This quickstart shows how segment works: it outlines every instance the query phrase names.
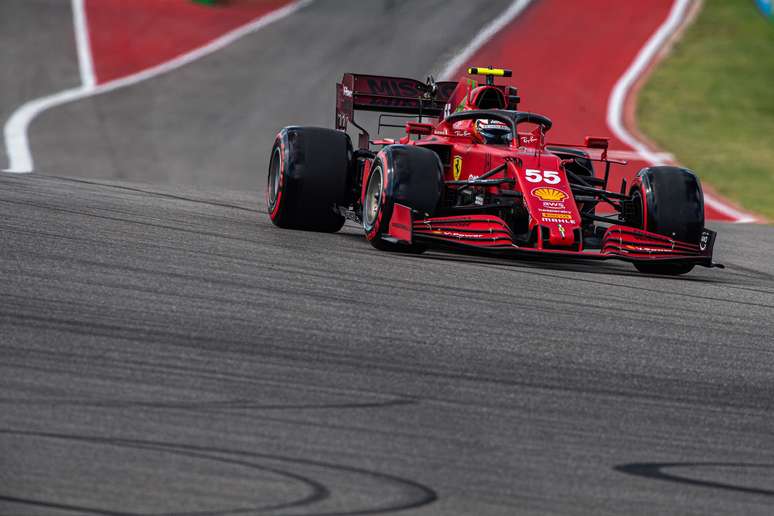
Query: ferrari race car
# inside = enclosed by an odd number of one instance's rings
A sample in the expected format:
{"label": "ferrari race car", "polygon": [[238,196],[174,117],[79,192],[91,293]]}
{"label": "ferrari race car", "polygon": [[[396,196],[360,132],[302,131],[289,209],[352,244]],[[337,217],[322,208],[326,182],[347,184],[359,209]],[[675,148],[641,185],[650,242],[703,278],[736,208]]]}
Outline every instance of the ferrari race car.
{"label": "ferrari race car", "polygon": [[[495,77],[511,77],[509,69],[469,68],[468,74],[485,78],[482,84],[472,78],[451,83],[347,73],[337,87],[335,129],[292,126],[280,130],[271,151],[266,199],[271,222],[282,228],[329,232],[338,232],[347,218],[362,225],[367,240],[379,250],[417,254],[430,247],[454,248],[518,256],[531,255],[627,260],[643,273],[675,275],[689,272],[696,265],[713,267],[712,254],[716,233],[704,227],[703,195],[698,177],[688,169],[666,166],[641,169],[627,189],[626,180],[616,192],[607,189],[611,164],[627,163],[608,157],[608,138],[586,137],[582,145],[551,144],[545,141],[553,122],[544,115],[517,110],[520,99],[516,87],[495,84]],[[385,126],[405,129],[405,137],[373,139],[354,119],[355,110],[379,111],[379,130]],[[359,130],[358,148],[354,149],[347,130],[350,125]],[[383,123],[397,119],[404,124]]]}

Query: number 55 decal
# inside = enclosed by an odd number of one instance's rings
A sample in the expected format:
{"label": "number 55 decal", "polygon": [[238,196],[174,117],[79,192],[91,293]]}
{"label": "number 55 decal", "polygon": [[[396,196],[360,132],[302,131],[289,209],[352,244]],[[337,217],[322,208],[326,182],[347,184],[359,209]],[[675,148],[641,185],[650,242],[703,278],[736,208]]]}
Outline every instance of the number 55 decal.
{"label": "number 55 decal", "polygon": [[544,182],[548,184],[558,184],[561,180],[558,172],[552,171],[542,171],[535,169],[526,169],[525,173],[527,181],[534,183]]}

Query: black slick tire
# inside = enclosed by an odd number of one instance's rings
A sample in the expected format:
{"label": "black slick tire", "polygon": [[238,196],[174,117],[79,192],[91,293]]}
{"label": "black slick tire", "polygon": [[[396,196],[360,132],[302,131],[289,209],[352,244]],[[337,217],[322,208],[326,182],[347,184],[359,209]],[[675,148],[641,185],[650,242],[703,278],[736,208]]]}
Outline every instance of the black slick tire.
{"label": "black slick tire", "polygon": [[345,219],[338,211],[338,206],[346,206],[352,165],[352,146],[349,136],[344,132],[323,128],[294,126],[282,129],[275,139],[270,158],[266,196],[267,209],[272,222],[280,228],[325,232],[336,232],[343,226]]}
{"label": "black slick tire", "polygon": [[[643,169],[638,173],[632,186],[631,195],[634,207],[635,217],[632,225],[680,241],[698,244],[704,227],[704,208],[703,195],[698,177],[691,171],[685,168],[670,166],[657,166]],[[640,272],[664,275],[683,275],[693,269],[694,265],[682,263],[636,262],[635,266]]]}

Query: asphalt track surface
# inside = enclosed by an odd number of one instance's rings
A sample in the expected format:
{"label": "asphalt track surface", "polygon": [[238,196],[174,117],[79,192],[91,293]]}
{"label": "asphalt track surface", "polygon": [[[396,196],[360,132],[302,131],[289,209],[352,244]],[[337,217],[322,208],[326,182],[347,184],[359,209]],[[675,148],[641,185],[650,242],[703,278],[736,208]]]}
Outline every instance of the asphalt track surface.
{"label": "asphalt track surface", "polygon": [[[268,221],[259,187],[227,188],[148,184],[177,181],[194,157],[156,154],[171,176],[145,177],[139,157],[123,176],[68,138],[73,122],[54,109],[33,125],[32,139],[41,174],[0,176],[0,515],[269,514],[771,514],[774,503],[774,440],[773,399],[774,230],[765,226],[718,225],[717,259],[728,269],[700,269],[680,279],[642,276],[626,263],[545,263],[432,253],[405,257],[372,250],[355,225],[333,235],[278,230]],[[249,168],[263,182],[252,148],[235,148],[209,170],[250,183]],[[320,14],[311,7],[224,50],[237,55],[264,44],[270,28],[288,30]],[[211,64],[204,60],[179,71],[186,80],[162,79],[180,89],[209,75],[193,69]],[[221,83],[242,87],[248,73],[221,65]],[[202,104],[168,114],[183,131]],[[431,56],[403,56],[412,67],[433,67]],[[114,93],[127,112],[137,109],[128,90]],[[156,145],[190,145],[158,131]],[[271,104],[264,119],[282,125],[280,107]],[[58,128],[67,145],[44,138]],[[124,145],[138,145],[131,127]],[[314,116],[328,116],[327,107],[313,108]],[[336,41],[343,46],[350,33],[339,32]],[[117,138],[112,149],[129,154]],[[116,109],[104,95],[102,109]]]}
{"label": "asphalt track surface", "polygon": [[[439,67],[472,38],[482,26],[504,10],[509,1],[488,2],[483,6],[465,1],[401,2],[336,1],[316,2],[295,15],[276,22],[222,50],[174,72],[117,91],[74,102],[46,112],[31,124],[30,136],[35,161],[39,170],[59,171],[83,177],[129,179],[153,183],[212,185],[234,189],[258,190],[264,188],[266,159],[276,134],[282,126],[297,124],[329,127],[334,123],[335,87],[345,70],[422,77]],[[440,28],[459,27],[452,32]],[[78,130],[62,131],[73,126]]]}

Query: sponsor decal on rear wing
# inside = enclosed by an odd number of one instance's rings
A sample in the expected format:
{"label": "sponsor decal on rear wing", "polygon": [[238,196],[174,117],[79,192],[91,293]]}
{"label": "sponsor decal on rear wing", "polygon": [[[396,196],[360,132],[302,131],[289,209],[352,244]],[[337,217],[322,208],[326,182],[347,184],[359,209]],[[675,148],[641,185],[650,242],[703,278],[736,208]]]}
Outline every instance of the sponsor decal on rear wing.
{"label": "sponsor decal on rear wing", "polygon": [[346,130],[349,122],[361,129],[354,120],[354,110],[360,110],[421,116],[440,117],[451,94],[457,86],[457,82],[449,81],[423,83],[415,79],[395,77],[346,73],[341,82],[336,84],[336,129]]}
{"label": "sponsor decal on rear wing", "polygon": [[338,100],[342,100],[342,112],[346,115],[351,115],[353,110],[364,110],[408,114],[417,114],[421,111],[429,116],[437,116],[441,114],[444,106],[458,82],[450,81],[434,82],[435,90],[429,85],[415,79],[384,76],[353,74],[344,74],[341,84],[337,84],[337,108],[339,104]]}

